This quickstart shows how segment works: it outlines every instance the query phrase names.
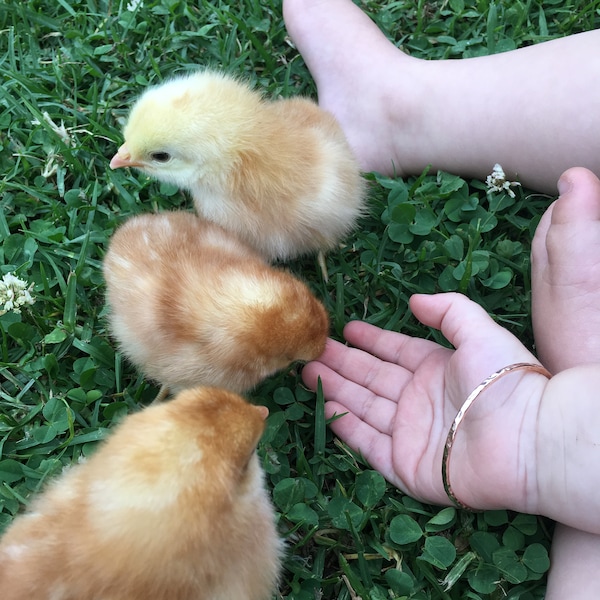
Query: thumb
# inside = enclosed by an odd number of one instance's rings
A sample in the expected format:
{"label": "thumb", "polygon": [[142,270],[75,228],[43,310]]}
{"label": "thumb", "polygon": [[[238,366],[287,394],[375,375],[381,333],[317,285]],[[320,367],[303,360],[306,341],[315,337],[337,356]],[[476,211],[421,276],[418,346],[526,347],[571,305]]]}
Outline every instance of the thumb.
{"label": "thumb", "polygon": [[516,344],[525,350],[517,339],[505,329],[497,324],[493,320],[482,307],[461,294],[452,292],[431,295],[419,294],[413,295],[410,300],[410,307],[414,314],[423,324],[440,330],[448,341],[457,349],[462,345],[474,343],[485,343],[491,346],[496,346],[498,342],[503,343]]}

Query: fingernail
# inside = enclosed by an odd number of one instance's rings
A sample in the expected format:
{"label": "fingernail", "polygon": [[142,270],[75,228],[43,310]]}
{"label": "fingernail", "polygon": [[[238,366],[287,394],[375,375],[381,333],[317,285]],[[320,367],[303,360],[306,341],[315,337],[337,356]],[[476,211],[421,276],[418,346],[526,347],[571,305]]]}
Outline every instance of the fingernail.
{"label": "fingernail", "polygon": [[557,184],[558,191],[561,196],[568,193],[572,188],[572,183],[570,179],[561,176],[558,181]]}

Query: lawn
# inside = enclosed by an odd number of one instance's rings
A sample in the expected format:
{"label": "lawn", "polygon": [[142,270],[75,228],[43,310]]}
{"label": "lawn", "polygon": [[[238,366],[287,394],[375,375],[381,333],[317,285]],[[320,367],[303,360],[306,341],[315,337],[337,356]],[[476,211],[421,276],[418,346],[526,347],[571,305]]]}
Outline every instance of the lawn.
{"label": "lawn", "polygon": [[[107,164],[121,141],[120,132],[130,101],[150,84],[200,65],[213,66],[245,76],[274,96],[314,95],[314,84],[301,58],[286,37],[279,0],[208,1],[147,0],[141,4],[96,0],[4,0],[0,6],[0,191],[0,276],[12,271],[31,284],[35,304],[0,315],[0,530],[7,525],[32,495],[65,466],[91,453],[119,419],[151,401],[158,391],[120,356],[106,330],[101,263],[111,233],[127,216],[144,211],[191,207],[183,193],[128,170],[111,171]],[[270,408],[270,418],[259,449],[288,549],[279,597],[292,600],[423,599],[529,599],[543,598],[552,524],[544,519],[503,511],[472,513],[426,505],[401,494],[331,434],[323,417],[323,398],[303,388],[296,365],[263,383],[249,396]],[[488,195],[484,182],[425,172],[419,177],[392,179],[371,174],[370,214],[339,250],[328,255],[329,282],[323,281],[315,258],[296,261],[288,266],[306,280],[330,311],[333,337],[340,337],[343,325],[352,318],[442,341],[439,335],[419,325],[406,308],[412,292],[462,291],[481,305],[531,347],[529,260],[530,241],[538,220],[552,199],[517,187],[515,199],[505,193]],[[412,54],[424,58],[456,58],[499,52],[599,26],[600,2],[467,1],[391,2],[368,0],[361,5],[393,41]]]}

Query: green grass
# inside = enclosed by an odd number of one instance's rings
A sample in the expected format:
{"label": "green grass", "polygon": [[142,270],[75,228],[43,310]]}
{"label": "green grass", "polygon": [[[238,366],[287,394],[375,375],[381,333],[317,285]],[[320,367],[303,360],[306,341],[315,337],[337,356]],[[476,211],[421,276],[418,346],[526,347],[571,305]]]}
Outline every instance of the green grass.
{"label": "green grass", "polygon": [[[287,42],[279,2],[251,0],[237,2],[148,0],[135,12],[127,11],[125,1],[5,0],[0,6],[0,275],[13,271],[34,284],[36,304],[19,315],[11,312],[0,317],[0,528],[4,527],[51,475],[91,451],[121,417],[151,400],[157,391],[121,358],[107,334],[100,266],[110,234],[129,215],[143,211],[191,206],[182,193],[125,170],[110,171],[108,161],[120,143],[120,130],[129,102],[149,84],[202,63],[243,74],[274,95],[314,94],[313,83],[300,57]],[[303,389],[296,367],[267,380],[251,396],[272,411],[260,449],[288,550],[280,597],[297,600],[334,599],[529,599],[543,598],[551,524],[544,519],[502,511],[475,514],[426,505],[400,494],[334,437],[324,422],[322,397]],[[479,302],[500,322],[531,346],[529,252],[533,229],[550,200],[519,189],[514,200],[505,195],[487,197],[484,184],[445,174],[426,174],[400,181],[372,175],[371,212],[344,248],[328,257],[330,283],[322,282],[314,258],[292,263],[325,303],[332,317],[332,335],[338,338],[346,321],[360,317],[380,326],[444,341],[417,323],[406,308],[410,293],[458,289]],[[599,1],[548,2],[516,1],[381,2],[368,0],[363,6],[392,40],[413,55],[428,58],[460,58],[510,49],[599,26]]]}

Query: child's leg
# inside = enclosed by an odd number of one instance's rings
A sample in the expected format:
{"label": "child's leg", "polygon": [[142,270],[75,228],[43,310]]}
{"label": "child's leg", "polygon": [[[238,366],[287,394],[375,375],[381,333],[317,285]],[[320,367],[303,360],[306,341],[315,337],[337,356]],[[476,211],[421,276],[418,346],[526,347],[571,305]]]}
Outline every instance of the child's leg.
{"label": "child's leg", "polygon": [[552,193],[559,175],[573,165],[586,166],[600,175],[600,53],[596,51],[600,40],[600,30],[575,35],[505,53],[473,59],[429,61],[412,58],[397,49],[351,0],[284,0],[284,15],[289,32],[317,83],[320,104],[338,118],[364,170],[399,175],[418,174],[428,165],[463,175],[484,178],[496,163],[500,163],[511,181],[517,177],[527,186]]}

